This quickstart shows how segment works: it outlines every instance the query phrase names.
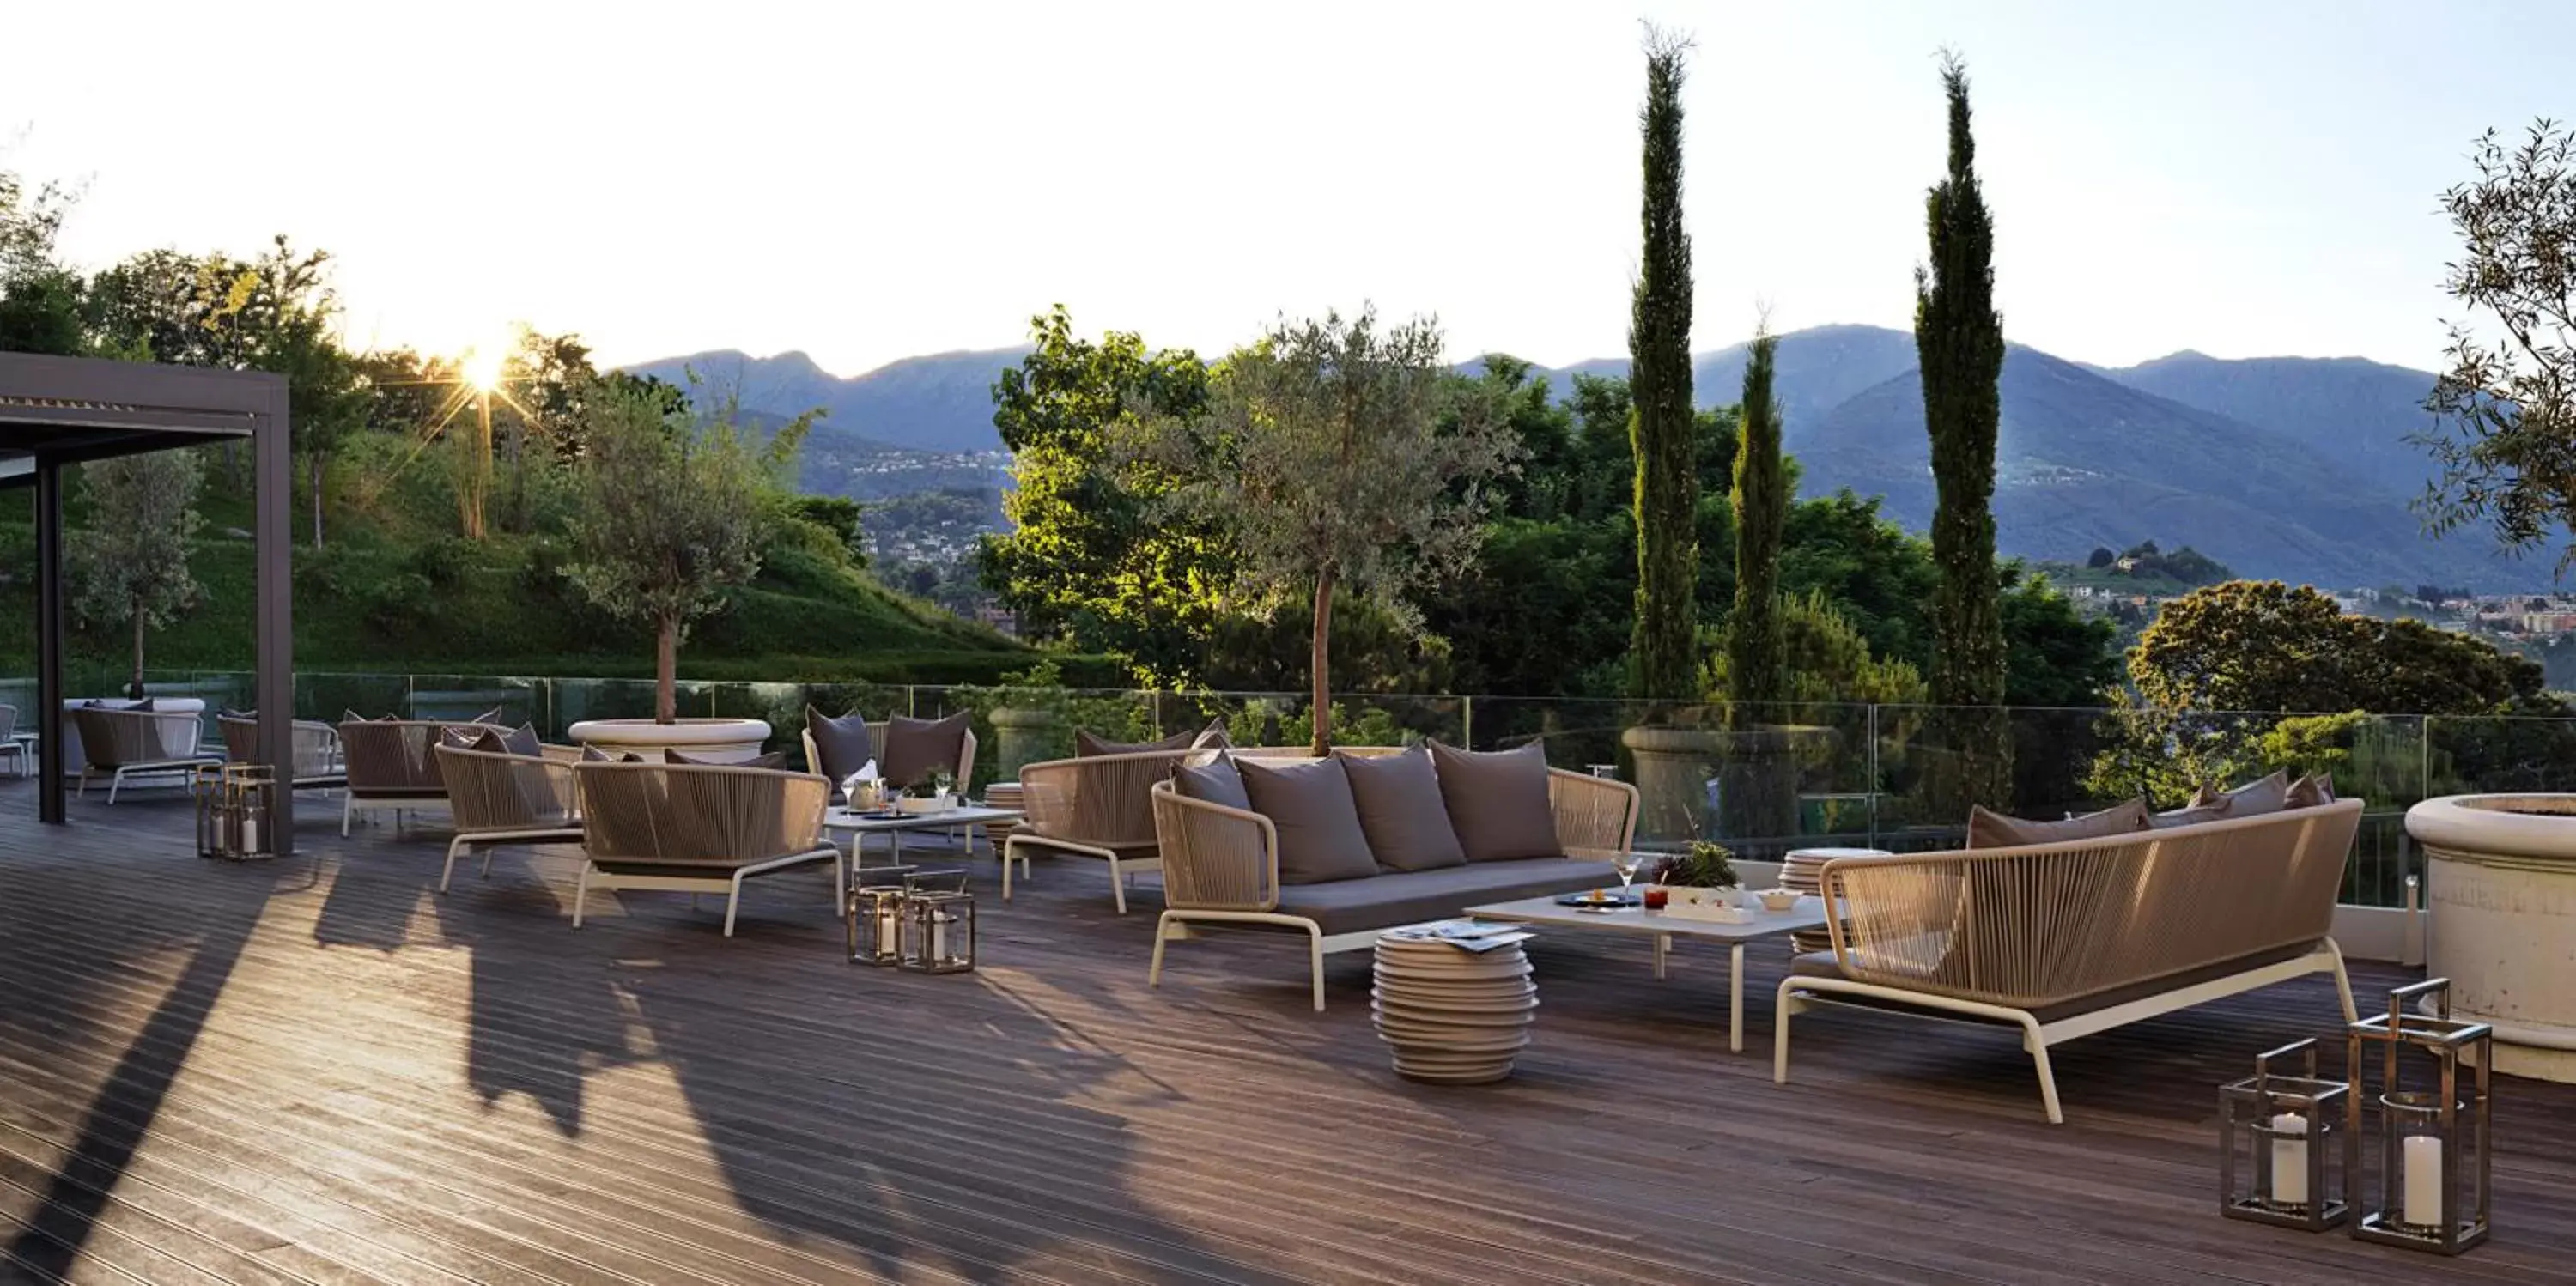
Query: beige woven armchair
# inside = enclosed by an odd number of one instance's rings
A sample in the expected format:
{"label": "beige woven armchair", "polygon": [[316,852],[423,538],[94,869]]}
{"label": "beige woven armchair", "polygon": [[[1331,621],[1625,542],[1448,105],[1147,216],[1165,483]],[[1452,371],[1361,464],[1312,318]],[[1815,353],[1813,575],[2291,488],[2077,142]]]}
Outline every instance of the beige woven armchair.
{"label": "beige woven armchair", "polygon": [[[292,784],[295,789],[330,789],[346,786],[346,773],[338,730],[331,724],[297,719],[291,726],[293,763]],[[228,760],[235,763],[257,763],[260,757],[257,741],[258,726],[255,718],[226,714],[218,718]]]}
{"label": "beige woven armchair", "polygon": [[744,879],[816,861],[834,864],[832,904],[837,910],[845,878],[842,850],[827,839],[821,827],[830,798],[830,783],[821,776],[728,766],[587,762],[576,765],[584,861],[572,922],[579,928],[590,888],[726,893],[725,936],[733,935]]}
{"label": "beige woven armchair", "polygon": [[1819,1005],[1850,1003],[2016,1027],[2034,1061],[2048,1120],[2063,1120],[2047,1049],[2055,1043],[2316,972],[2333,975],[2346,1023],[2356,1017],[2350,985],[2331,932],[2336,898],[2364,805],[2356,799],[2326,805],[2087,840],[1969,851],[1837,859],[1820,873],[1833,950],[1798,957],[1779,990],[1775,1022],[1775,1080],[1786,1083],[1791,1018]]}
{"label": "beige woven armchair", "polygon": [[0,755],[11,760],[19,776],[27,776],[30,770],[29,744],[16,739],[19,711],[15,705],[0,704]]}
{"label": "beige woven armchair", "polygon": [[76,794],[83,794],[92,778],[105,775],[110,781],[107,803],[114,804],[119,789],[131,779],[161,781],[165,784],[189,784],[198,768],[221,763],[221,758],[201,750],[202,724],[197,713],[82,707],[69,711],[78,730],[86,760],[79,773]]}
{"label": "beige woven armchair", "polygon": [[1319,896],[1326,906],[1284,905],[1274,824],[1258,813],[1181,795],[1168,781],[1153,785],[1149,796],[1158,834],[1166,907],[1158,923],[1148,985],[1160,985],[1166,943],[1190,938],[1192,924],[1240,924],[1297,930],[1307,934],[1313,1007],[1324,1010],[1323,957],[1328,953],[1369,948],[1386,927],[1459,914],[1466,905],[1599,886],[1612,878],[1608,860],[1631,849],[1638,810],[1637,789],[1623,782],[1550,768],[1547,784],[1563,861],[1476,863],[1448,870],[1391,874],[1319,885],[1293,885],[1297,897]]}
{"label": "beige woven armchair", "polygon": [[393,811],[398,828],[407,812],[446,808],[447,796],[435,752],[445,728],[479,726],[442,720],[345,720],[338,725],[346,771],[342,835],[348,835],[353,817],[366,812]]}
{"label": "beige woven armchair", "polygon": [[458,855],[479,847],[483,852],[481,873],[488,878],[493,849],[505,844],[577,843],[585,837],[579,815],[576,775],[573,764],[553,757],[533,757],[461,749],[443,744],[435,749],[455,826],[438,891],[448,892]]}
{"label": "beige woven armchair", "polygon": [[1024,824],[1006,837],[1001,856],[1003,898],[1011,899],[1014,860],[1026,877],[1031,852],[1040,851],[1101,859],[1108,863],[1117,913],[1125,914],[1127,881],[1137,872],[1161,869],[1151,788],[1168,778],[1175,765],[1209,752],[1183,749],[1112,754],[1041,762],[1023,766],[1019,776]]}

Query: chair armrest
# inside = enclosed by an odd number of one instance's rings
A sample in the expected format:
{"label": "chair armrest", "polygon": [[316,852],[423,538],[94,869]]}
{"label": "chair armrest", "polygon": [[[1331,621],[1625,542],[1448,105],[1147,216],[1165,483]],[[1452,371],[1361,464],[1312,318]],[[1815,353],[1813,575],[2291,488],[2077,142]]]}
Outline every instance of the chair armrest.
{"label": "chair armrest", "polygon": [[1181,795],[1166,781],[1151,788],[1166,904],[1171,909],[1270,911],[1278,905],[1277,839],[1273,822],[1259,814]]}
{"label": "chair armrest", "polygon": [[1933,853],[1840,859],[1827,863],[1820,872],[1820,890],[1837,967],[1847,976],[1863,981],[1902,986],[1923,984],[1935,978],[1971,929],[1963,912],[1971,858],[1967,853]]}
{"label": "chair armrest", "polygon": [[1549,770],[1549,790],[1559,844],[1570,857],[1604,858],[1628,852],[1632,847],[1638,811],[1638,791],[1634,786],[1615,780],[1553,768]]}

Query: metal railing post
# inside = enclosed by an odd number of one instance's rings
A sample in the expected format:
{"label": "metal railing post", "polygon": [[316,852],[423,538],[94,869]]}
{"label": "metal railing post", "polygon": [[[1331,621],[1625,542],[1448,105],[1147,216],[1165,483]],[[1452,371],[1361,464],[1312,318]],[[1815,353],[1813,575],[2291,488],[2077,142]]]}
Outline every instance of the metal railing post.
{"label": "metal railing post", "polygon": [[1461,740],[1463,749],[1472,749],[1475,744],[1473,730],[1474,695],[1462,695],[1462,717]]}

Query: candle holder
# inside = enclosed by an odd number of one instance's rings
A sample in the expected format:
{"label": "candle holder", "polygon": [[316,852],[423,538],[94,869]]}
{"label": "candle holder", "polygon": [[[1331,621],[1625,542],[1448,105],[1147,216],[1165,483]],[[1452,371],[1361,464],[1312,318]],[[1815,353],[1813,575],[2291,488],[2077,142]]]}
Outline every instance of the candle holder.
{"label": "candle holder", "polygon": [[973,971],[976,964],[976,908],[972,893],[912,891],[902,897],[903,931],[901,935],[900,966],[908,971],[935,974]]}
{"label": "candle holder", "polygon": [[[2220,1088],[2221,1212],[2227,1217],[2320,1232],[2344,1223],[2351,1212],[2341,1167],[2327,1164],[2331,1149],[2341,1146],[2348,1085],[2319,1077],[2317,1041],[2308,1038],[2259,1055],[2253,1076]],[[2274,1064],[2301,1056],[2299,1073],[2275,1072]]]}
{"label": "candle holder", "polygon": [[239,861],[275,856],[275,841],[269,822],[269,803],[275,783],[274,771],[262,764],[224,764],[201,769],[191,783],[197,809],[197,844],[200,857]]}
{"label": "candle holder", "polygon": [[845,899],[844,912],[849,961],[879,966],[895,966],[902,961],[902,933],[908,890],[904,884],[861,884],[852,886]]}
{"label": "candle holder", "polygon": [[[2452,1017],[2448,978],[2439,978],[2391,991],[2388,1012],[2349,1025],[2348,1040],[2353,1086],[2346,1103],[2345,1190],[2358,1209],[2350,1231],[2358,1239],[2453,1255],[2485,1241],[2490,1229],[2492,1028]],[[2365,1092],[2365,1047],[2377,1046],[2381,1071],[2378,1092]],[[2364,1105],[2368,1105],[2376,1129],[2364,1132]],[[2431,1088],[2408,1088],[2408,1068],[2416,1068],[2414,1082]],[[2432,1012],[2409,1012],[2410,1003],[2419,1001]],[[2463,1086],[2463,1063],[2472,1069],[2468,1084]]]}

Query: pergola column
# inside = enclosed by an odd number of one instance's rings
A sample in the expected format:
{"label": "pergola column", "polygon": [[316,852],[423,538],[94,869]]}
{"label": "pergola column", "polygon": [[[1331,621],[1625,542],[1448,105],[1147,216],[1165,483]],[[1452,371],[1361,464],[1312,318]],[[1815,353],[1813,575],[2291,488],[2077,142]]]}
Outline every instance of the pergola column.
{"label": "pergola column", "polygon": [[40,457],[34,468],[37,569],[37,648],[38,696],[33,727],[39,734],[39,821],[58,825],[66,821],[64,742],[62,662],[63,641],[62,468],[60,462]]}
{"label": "pergola column", "polygon": [[256,480],[255,524],[255,687],[260,759],[273,766],[276,783],[269,792],[270,833],[278,856],[292,853],[295,761],[293,750],[294,694],[293,690],[291,604],[292,502],[288,389],[281,380],[268,390],[253,430]]}

